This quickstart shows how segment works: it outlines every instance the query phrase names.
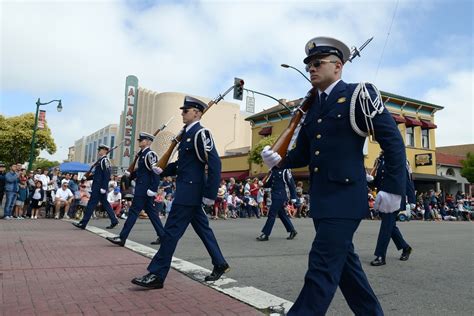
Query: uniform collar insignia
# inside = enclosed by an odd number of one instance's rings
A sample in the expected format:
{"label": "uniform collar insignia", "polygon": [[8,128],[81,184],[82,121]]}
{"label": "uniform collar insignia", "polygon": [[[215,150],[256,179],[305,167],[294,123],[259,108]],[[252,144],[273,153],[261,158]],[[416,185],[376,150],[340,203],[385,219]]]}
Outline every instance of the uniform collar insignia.
{"label": "uniform collar insignia", "polygon": [[189,142],[191,141],[191,138],[187,138],[186,141]]}
{"label": "uniform collar insignia", "polygon": [[342,97],[338,99],[337,102],[338,103],[344,103],[346,101],[346,97]]}

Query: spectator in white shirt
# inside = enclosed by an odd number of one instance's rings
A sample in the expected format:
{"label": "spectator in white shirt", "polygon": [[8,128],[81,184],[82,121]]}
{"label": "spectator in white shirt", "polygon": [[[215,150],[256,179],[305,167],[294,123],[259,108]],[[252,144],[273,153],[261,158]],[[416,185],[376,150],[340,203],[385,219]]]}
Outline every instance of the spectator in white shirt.
{"label": "spectator in white shirt", "polygon": [[48,175],[48,171],[49,170],[45,169],[42,174],[37,175],[37,178],[34,180],[38,180],[41,181],[42,185],[42,189],[46,192],[48,187],[48,185],[50,182],[51,181]]}
{"label": "spectator in white shirt", "polygon": [[56,194],[55,195],[55,219],[59,219],[60,209],[60,208],[64,206],[65,208],[64,217],[66,218],[70,218],[67,214],[68,212],[74,197],[73,193],[71,191],[68,187],[68,180],[63,179],[61,183],[61,188],[57,190]]}
{"label": "spectator in white shirt", "polygon": [[108,191],[111,192],[118,186],[117,177],[118,176],[112,175],[110,180],[108,184]]}
{"label": "spectator in white shirt", "polygon": [[114,211],[114,212],[118,219],[120,217],[121,209],[121,202],[122,196],[119,187],[115,187],[113,190],[108,193],[107,199],[111,206]]}
{"label": "spectator in white shirt", "polygon": [[230,195],[228,195],[227,200],[227,206],[231,214],[230,213],[231,218],[237,218],[237,212],[238,206],[242,201],[236,196],[236,192],[235,191]]}

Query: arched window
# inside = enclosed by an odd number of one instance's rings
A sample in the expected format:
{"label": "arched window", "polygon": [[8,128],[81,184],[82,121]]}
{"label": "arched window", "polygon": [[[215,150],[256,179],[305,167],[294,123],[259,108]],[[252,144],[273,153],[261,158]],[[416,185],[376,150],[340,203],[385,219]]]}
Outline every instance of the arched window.
{"label": "arched window", "polygon": [[448,168],[446,172],[446,175],[449,176],[453,176],[453,177],[455,176],[455,172],[454,172],[453,168]]}

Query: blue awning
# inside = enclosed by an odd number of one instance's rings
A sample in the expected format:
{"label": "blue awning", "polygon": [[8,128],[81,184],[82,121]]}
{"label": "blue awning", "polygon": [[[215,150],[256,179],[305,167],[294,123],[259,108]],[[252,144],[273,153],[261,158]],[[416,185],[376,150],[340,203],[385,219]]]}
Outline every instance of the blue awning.
{"label": "blue awning", "polygon": [[62,173],[68,172],[72,173],[81,172],[85,172],[89,171],[90,167],[88,164],[77,162],[65,162],[61,164],[60,164],[59,168]]}

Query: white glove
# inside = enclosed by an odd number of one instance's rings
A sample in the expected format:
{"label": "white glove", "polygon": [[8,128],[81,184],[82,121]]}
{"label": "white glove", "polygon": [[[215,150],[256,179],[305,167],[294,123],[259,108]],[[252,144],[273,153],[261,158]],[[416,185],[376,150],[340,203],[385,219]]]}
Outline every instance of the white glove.
{"label": "white glove", "polygon": [[294,204],[298,201],[295,199],[291,199],[291,203]]}
{"label": "white glove", "polygon": [[163,171],[164,170],[159,167],[155,166],[153,166],[152,169],[155,174],[160,175]]}
{"label": "white glove", "polygon": [[202,203],[207,206],[210,206],[214,205],[214,200],[208,199],[210,198],[203,197],[202,199]]}
{"label": "white glove", "polygon": [[157,192],[152,191],[149,189],[147,190],[147,194],[149,197],[153,197],[157,195]]}
{"label": "white glove", "polygon": [[281,160],[282,159],[280,155],[272,150],[271,151],[271,147],[267,145],[267,146],[264,147],[261,153],[261,158],[262,156],[263,161],[270,169],[277,165]]}
{"label": "white glove", "polygon": [[411,203],[410,205],[410,209],[413,210],[416,208],[416,204]]}
{"label": "white glove", "polygon": [[371,175],[367,173],[366,176],[366,181],[370,183],[374,180],[374,177]]}
{"label": "white glove", "polygon": [[100,189],[100,193],[103,194],[107,193],[106,192],[106,190],[104,189]]}
{"label": "white glove", "polygon": [[130,173],[127,169],[124,173],[125,176],[129,177],[130,175]]}
{"label": "white glove", "polygon": [[380,191],[377,195],[375,200],[374,207],[377,211],[378,210],[383,213],[392,213],[399,210],[400,209],[401,201],[401,196],[399,195],[388,193],[384,191]]}

